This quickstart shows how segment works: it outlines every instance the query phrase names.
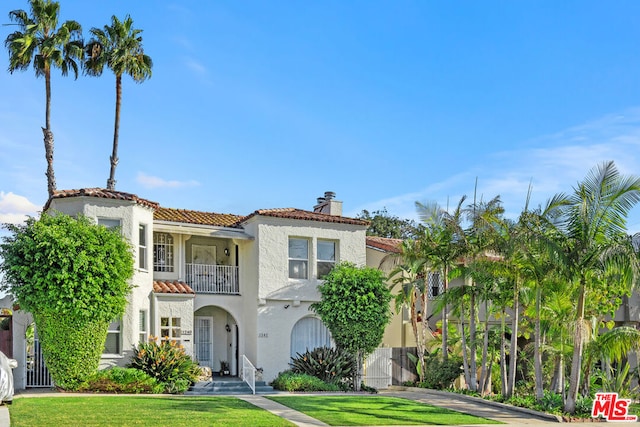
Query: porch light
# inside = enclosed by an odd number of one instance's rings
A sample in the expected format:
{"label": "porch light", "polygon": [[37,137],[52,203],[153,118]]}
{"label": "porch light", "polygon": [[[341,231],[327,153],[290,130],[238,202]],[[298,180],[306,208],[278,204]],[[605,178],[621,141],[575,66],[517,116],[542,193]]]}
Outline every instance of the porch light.
{"label": "porch light", "polygon": [[224,250],[224,254],[227,256],[231,255],[230,254],[230,252],[228,248],[225,248]]}
{"label": "porch light", "polygon": [[228,333],[231,332],[231,328],[229,324],[226,324],[225,328]]}

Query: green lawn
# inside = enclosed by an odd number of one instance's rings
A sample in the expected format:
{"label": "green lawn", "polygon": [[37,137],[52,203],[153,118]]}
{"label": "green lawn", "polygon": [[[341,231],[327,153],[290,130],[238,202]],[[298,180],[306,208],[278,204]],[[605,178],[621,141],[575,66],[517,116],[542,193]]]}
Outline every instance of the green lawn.
{"label": "green lawn", "polygon": [[376,396],[331,396],[306,395],[302,396],[267,396],[268,398],[322,421],[330,425],[351,426],[374,425],[421,425],[502,424],[495,421],[469,415],[400,398]]}
{"label": "green lawn", "polygon": [[239,399],[228,397],[171,397],[129,396],[88,396],[86,397],[40,397],[15,399],[9,408],[12,427],[31,427],[50,426],[54,427],[97,426],[149,426],[158,427],[169,426],[173,427],[212,426],[292,426],[295,425],[268,412]]}

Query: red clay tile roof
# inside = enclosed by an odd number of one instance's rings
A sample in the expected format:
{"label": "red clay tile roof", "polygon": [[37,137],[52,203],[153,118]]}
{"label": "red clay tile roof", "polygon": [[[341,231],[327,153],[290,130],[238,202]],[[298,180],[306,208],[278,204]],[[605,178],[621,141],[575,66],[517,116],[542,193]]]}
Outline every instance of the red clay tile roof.
{"label": "red clay tile roof", "polygon": [[231,227],[236,226],[239,221],[244,217],[238,215],[196,211],[191,210],[168,208],[158,207],[154,213],[154,220],[159,220],[194,224],[218,226]]}
{"label": "red clay tile roof", "polygon": [[387,252],[400,253],[400,249],[399,247],[402,242],[402,239],[385,238],[376,236],[366,236],[366,245],[375,248],[382,250]]}
{"label": "red clay tile roof", "polygon": [[135,194],[112,190],[108,190],[99,188],[84,188],[82,189],[60,190],[56,190],[46,203],[44,207],[44,211],[48,209],[51,203],[52,199],[75,197],[92,197],[108,199],[132,201],[140,205],[154,209],[158,208],[159,204],[155,202],[140,198]]}
{"label": "red clay tile roof", "polygon": [[195,294],[195,291],[188,285],[184,282],[180,281],[166,281],[158,280],[153,282],[153,290],[155,293],[176,294]]}
{"label": "red clay tile roof", "polygon": [[371,223],[369,221],[334,215],[319,213],[293,208],[279,208],[275,209],[267,209],[257,210],[239,222],[243,222],[252,217],[257,215],[281,218],[301,220],[306,220],[324,222],[350,224],[367,226]]}

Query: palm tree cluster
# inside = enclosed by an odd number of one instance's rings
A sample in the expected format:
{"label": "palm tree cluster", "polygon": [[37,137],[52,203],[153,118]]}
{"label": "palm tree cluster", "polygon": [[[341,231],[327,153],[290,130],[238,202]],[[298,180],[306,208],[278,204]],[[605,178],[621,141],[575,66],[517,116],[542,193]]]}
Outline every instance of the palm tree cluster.
{"label": "palm tree cluster", "polygon": [[[613,162],[605,162],[592,169],[570,194],[558,194],[536,209],[529,209],[530,190],[524,209],[516,220],[506,219],[499,196],[487,201],[474,199],[470,204],[464,196],[451,213],[434,203],[415,204],[426,231],[416,239],[403,242],[396,267],[390,274],[392,286],[401,288],[396,297],[397,307],[408,307],[420,359],[419,373],[426,370],[424,352],[431,334],[426,318],[428,298],[428,278],[435,274],[443,278],[443,292],[435,298],[432,312],[441,313],[442,357],[446,358],[456,347],[461,353],[466,384],[470,391],[490,393],[492,372],[496,367],[500,369],[500,392],[506,399],[515,394],[516,378],[530,383],[537,399],[542,399],[545,390],[562,394],[565,412],[573,413],[580,395],[596,392],[594,384],[604,389],[617,376],[629,391],[627,352],[640,349],[640,332],[624,322],[613,323],[614,313],[622,306],[626,322],[630,320],[628,302],[640,274],[639,252],[634,237],[627,235],[626,220],[629,212],[640,200],[640,178],[622,175]],[[461,286],[449,286],[449,280],[459,277]],[[596,366],[602,379],[594,382]],[[425,314],[418,322],[417,307]],[[614,365],[618,370],[607,370]]]}
{"label": "palm tree cluster", "polygon": [[45,156],[47,163],[47,188],[50,197],[56,191],[56,184],[53,163],[54,140],[50,122],[51,102],[51,70],[58,67],[64,77],[71,71],[76,79],[81,68],[88,76],[100,76],[105,66],[112,70],[116,78],[116,102],[113,147],[110,159],[111,168],[106,188],[115,190],[115,171],[118,160],[117,154],[122,90],[121,79],[124,74],[130,75],[135,82],[140,83],[151,76],[152,60],[144,51],[142,44],[141,30],[134,28],[132,18],[127,15],[123,21],[112,15],[111,25],[105,25],[103,29],[91,28],[92,39],[85,45],[80,24],[72,19],[59,24],[60,6],[58,2],[47,0],[29,0],[30,11],[16,10],[9,12],[9,18],[18,29],[6,37],[5,45],[9,53],[9,72],[27,70],[32,63],[37,77],[44,77],[46,94],[46,117],[43,129],[44,136]]}

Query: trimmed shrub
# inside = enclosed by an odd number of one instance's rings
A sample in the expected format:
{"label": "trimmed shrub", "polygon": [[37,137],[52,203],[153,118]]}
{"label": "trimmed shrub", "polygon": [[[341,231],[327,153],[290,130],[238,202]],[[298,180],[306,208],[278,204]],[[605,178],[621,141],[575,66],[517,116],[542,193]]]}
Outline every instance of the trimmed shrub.
{"label": "trimmed shrub", "polygon": [[34,313],[34,318],[38,329],[38,333],[41,341],[43,356],[46,361],[47,367],[57,387],[68,390],[74,390],[91,375],[97,371],[100,359],[106,338],[107,329],[109,322],[97,319],[92,321],[62,316],[50,316]]}
{"label": "trimmed shrub", "polygon": [[151,377],[164,386],[166,393],[171,393],[175,394],[184,393],[190,386],[196,382],[200,373],[200,369],[197,363],[191,359],[191,357],[185,353],[183,346],[176,343],[175,341],[164,339],[159,342],[156,337],[151,337],[147,343],[140,343],[138,347],[134,347],[134,354],[128,367],[138,369],[146,373]]}
{"label": "trimmed shrub", "polygon": [[279,373],[278,377],[270,384],[274,389],[279,390],[293,392],[332,391],[342,391],[336,384],[330,384],[321,380],[315,376],[299,373],[295,373],[289,370],[284,372]]}
{"label": "trimmed shrub", "polygon": [[164,386],[144,372],[137,369],[131,368],[114,367],[108,369],[102,370],[90,376],[78,389],[78,391],[95,392],[120,393],[163,393]]}
{"label": "trimmed shrub", "polygon": [[39,220],[30,217],[24,225],[5,225],[10,235],[0,238],[0,276],[5,275],[0,289],[13,295],[20,308],[33,314],[46,362],[54,382],[58,387],[73,390],[97,370],[107,334],[108,323],[121,316],[124,311],[131,288],[129,280],[133,273],[133,256],[130,245],[118,231],[95,225],[91,219],[80,215],[76,218],[60,213],[44,213]]}
{"label": "trimmed shrub", "polygon": [[308,350],[303,354],[297,353],[297,357],[293,358],[291,364],[293,372],[311,375],[316,377],[328,383],[332,383],[336,384],[351,380],[355,371],[355,358],[351,354],[344,350],[335,349],[327,347],[318,347],[309,352]]}

